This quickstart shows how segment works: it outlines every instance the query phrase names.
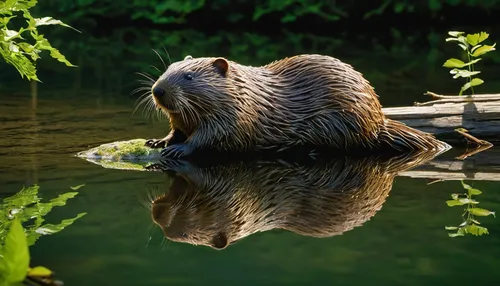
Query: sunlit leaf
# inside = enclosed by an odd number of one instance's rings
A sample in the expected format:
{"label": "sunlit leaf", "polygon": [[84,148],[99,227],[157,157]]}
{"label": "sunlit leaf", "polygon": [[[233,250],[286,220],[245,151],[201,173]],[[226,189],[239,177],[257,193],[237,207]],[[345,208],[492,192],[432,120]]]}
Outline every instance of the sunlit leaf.
{"label": "sunlit leaf", "polygon": [[456,206],[463,205],[465,204],[457,200],[447,200],[446,202],[448,206],[453,207],[451,206]]}
{"label": "sunlit leaf", "polygon": [[465,44],[459,43],[461,44],[457,44],[465,51],[467,51],[467,46]]}
{"label": "sunlit leaf", "polygon": [[453,37],[457,37],[464,34],[464,32],[456,31],[449,31],[448,34]]}
{"label": "sunlit leaf", "polygon": [[469,198],[463,198],[458,200],[460,201],[460,202],[464,204],[478,204],[479,202]]}
{"label": "sunlit leaf", "polygon": [[469,195],[478,195],[482,193],[480,190],[473,188],[469,185],[467,184],[462,181],[461,182],[461,183],[464,189],[466,189],[468,191]]}
{"label": "sunlit leaf", "polygon": [[482,55],[488,52],[493,51],[495,50],[496,42],[493,46],[485,45],[479,48],[472,53],[473,58],[474,57],[477,57]]}
{"label": "sunlit leaf", "polygon": [[469,209],[470,213],[477,216],[487,216],[491,215],[495,216],[495,212],[491,211],[481,208],[473,208]]}
{"label": "sunlit leaf", "polygon": [[452,59],[448,59],[443,65],[444,67],[453,68],[460,68],[474,64],[481,60],[480,58],[478,59],[476,59],[466,63],[460,60],[455,58],[450,58]]}
{"label": "sunlit leaf", "polygon": [[52,271],[42,266],[36,266],[38,267],[30,268],[27,275],[29,276],[44,277],[50,276],[54,273]]}
{"label": "sunlit leaf", "polygon": [[11,222],[9,231],[7,234],[2,252],[6,270],[5,280],[9,282],[19,282],[24,280],[28,271],[30,258],[29,253],[26,236],[23,228],[19,220],[16,218]]}
{"label": "sunlit leaf", "polygon": [[470,196],[471,195],[478,195],[482,193],[480,190],[473,188],[472,188],[468,190]]}
{"label": "sunlit leaf", "polygon": [[71,189],[76,191],[77,190],[84,186],[85,186],[85,184],[81,184],[81,185],[74,186],[70,186]]}
{"label": "sunlit leaf", "polygon": [[484,234],[488,234],[488,232],[487,228],[473,224],[471,224],[466,227],[467,234],[468,233],[469,233],[473,235],[480,236]]}
{"label": "sunlit leaf", "polygon": [[457,230],[458,228],[459,227],[451,226],[446,226],[445,229],[448,230]]}
{"label": "sunlit leaf", "polygon": [[464,189],[469,190],[467,189],[473,188],[471,186],[467,184],[462,181],[461,182],[461,183]]}
{"label": "sunlit leaf", "polygon": [[35,25],[35,26],[50,25],[59,25],[70,28],[74,30],[79,32],[79,31],[72,27],[59,20],[57,20],[51,17],[44,17],[42,18],[34,18],[36,24]]}
{"label": "sunlit leaf", "polygon": [[465,66],[465,64],[464,62],[460,60],[455,58],[450,58],[452,59],[448,59],[443,65],[444,67],[453,68],[460,68]]}
{"label": "sunlit leaf", "polygon": [[457,69],[456,68],[450,71],[451,74],[456,74],[452,77],[455,79],[459,77],[461,77],[466,78],[471,77],[480,73],[480,71],[472,71]]}
{"label": "sunlit leaf", "polygon": [[480,43],[487,39],[489,36],[489,34],[485,32],[481,32],[479,35],[478,43]]}
{"label": "sunlit leaf", "polygon": [[459,195],[460,194],[454,193],[452,195],[451,193],[451,197],[453,200],[457,200]]}
{"label": "sunlit leaf", "polygon": [[483,80],[478,78],[474,78],[469,82],[463,85],[461,89],[461,93],[465,91],[471,87],[479,85],[483,83],[484,82]]}
{"label": "sunlit leaf", "polygon": [[475,34],[468,34],[466,37],[467,41],[470,45],[474,46],[478,44],[479,36],[479,34],[477,33]]}
{"label": "sunlit leaf", "polygon": [[460,233],[448,233],[449,237],[453,237],[464,236],[464,234]]}

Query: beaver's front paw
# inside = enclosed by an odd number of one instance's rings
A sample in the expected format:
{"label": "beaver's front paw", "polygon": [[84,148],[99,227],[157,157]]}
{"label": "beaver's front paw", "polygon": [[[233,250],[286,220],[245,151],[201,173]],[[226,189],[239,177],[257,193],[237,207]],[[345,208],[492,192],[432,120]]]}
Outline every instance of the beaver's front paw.
{"label": "beaver's front paw", "polygon": [[161,155],[162,157],[173,158],[179,158],[184,157],[190,155],[193,151],[192,147],[190,145],[186,144],[174,144],[176,145],[171,145],[165,148],[161,151]]}
{"label": "beaver's front paw", "polygon": [[150,139],[145,142],[145,146],[151,148],[155,149],[160,148],[165,148],[163,147],[167,146],[168,142],[169,141],[171,137],[169,138],[168,136],[162,139]]}

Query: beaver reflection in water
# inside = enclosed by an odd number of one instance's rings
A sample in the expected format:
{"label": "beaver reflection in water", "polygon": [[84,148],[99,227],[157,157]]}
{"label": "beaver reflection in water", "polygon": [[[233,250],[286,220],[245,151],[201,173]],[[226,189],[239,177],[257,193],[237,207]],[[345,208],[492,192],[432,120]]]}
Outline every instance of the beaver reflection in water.
{"label": "beaver reflection in water", "polygon": [[337,235],[361,225],[372,217],[382,206],[392,186],[393,180],[399,171],[405,170],[431,159],[435,155],[428,152],[420,155],[416,154],[383,159],[374,157],[356,158],[346,157],[307,164],[299,163],[285,164],[261,161],[231,163],[200,167],[185,161],[169,160],[149,167],[170,172],[173,181],[169,190],[152,201],[151,210],[152,219],[162,230],[166,238],[173,241],[209,246],[216,249],[222,249],[230,244],[254,233],[271,230],[276,228],[291,231],[298,234],[316,237],[327,237]]}

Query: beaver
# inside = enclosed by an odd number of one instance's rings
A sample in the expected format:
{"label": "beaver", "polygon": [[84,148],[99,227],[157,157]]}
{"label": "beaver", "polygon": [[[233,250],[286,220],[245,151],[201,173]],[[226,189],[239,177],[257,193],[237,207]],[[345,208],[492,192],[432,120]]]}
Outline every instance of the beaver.
{"label": "beaver", "polygon": [[400,122],[385,118],[377,96],[369,82],[350,65],[330,56],[314,54],[305,54],[282,59],[260,67],[245,66],[221,57],[208,57],[194,58],[188,55],[184,60],[172,63],[152,86],[151,97],[157,107],[167,114],[170,121],[171,131],[164,139],[148,139],[145,145],[154,148],[163,148],[162,155],[173,158],[187,156],[197,150],[210,149],[225,152],[231,151],[238,152],[266,150],[281,150],[298,146],[322,146],[348,151],[358,149],[371,150],[376,149],[401,151],[443,149],[450,148],[447,144],[438,140],[430,134],[411,128]]}
{"label": "beaver", "polygon": [[313,160],[308,162],[298,161],[288,162],[270,161],[262,158],[243,160],[228,160],[224,162],[207,162],[200,164],[193,160],[170,158],[150,166],[150,170],[158,170],[167,172],[170,184],[168,190],[151,201],[151,214],[153,222],[161,228],[165,237],[172,241],[206,246],[216,249],[222,249],[254,233],[277,229],[284,229],[300,235],[322,238],[341,234],[365,223],[380,210],[389,193],[397,173],[432,159],[438,153],[428,152],[415,152],[393,157],[367,156],[337,156],[333,158]]}

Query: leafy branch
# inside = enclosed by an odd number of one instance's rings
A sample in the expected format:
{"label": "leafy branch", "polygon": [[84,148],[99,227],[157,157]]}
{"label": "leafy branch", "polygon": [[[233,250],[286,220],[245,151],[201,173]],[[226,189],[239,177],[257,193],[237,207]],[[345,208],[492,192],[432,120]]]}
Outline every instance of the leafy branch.
{"label": "leafy branch", "polygon": [[[481,85],[484,81],[476,76],[481,72],[474,69],[474,64],[481,60],[481,56],[488,52],[495,50],[496,43],[492,45],[482,45],[481,43],[489,37],[489,34],[485,32],[464,35],[464,32],[452,31],[447,33],[452,37],[446,38],[446,42],[453,41],[457,42],[458,46],[464,50],[467,54],[468,62],[464,62],[460,59],[452,58],[448,59],[442,66],[453,69],[449,72],[454,75],[453,78],[456,79],[460,77],[467,79],[467,82],[461,87],[459,95],[470,88],[473,95],[474,93],[473,86]],[[466,67],[468,69],[462,69]]]}
{"label": "leafy branch", "polygon": [[[47,202],[42,202],[38,195],[39,187],[36,185],[28,188],[24,188],[13,196],[4,199],[0,207],[0,285],[11,285],[8,283],[14,283],[23,281],[27,277],[32,280],[49,279],[53,272],[48,269],[40,266],[32,268],[29,267],[30,256],[29,251],[29,246],[33,245],[41,235],[53,234],[58,232],[70,225],[75,221],[87,213],[80,213],[74,218],[62,220],[60,224],[43,224],[45,220],[43,217],[49,213],[54,206],[64,206],[67,200],[76,196],[78,192],[67,192]],[[72,187],[75,191],[84,185]]]}
{"label": "leafy branch", "polygon": [[457,194],[458,193],[451,194],[451,200],[446,201],[447,205],[451,207],[458,206],[465,206],[464,212],[462,215],[463,221],[460,225],[456,226],[446,226],[445,229],[449,231],[457,231],[453,233],[448,233],[449,236],[452,237],[464,236],[466,234],[471,234],[476,236],[480,236],[484,234],[489,234],[487,227],[480,226],[480,222],[476,220],[475,216],[486,216],[493,215],[495,218],[495,212],[490,211],[482,208],[478,208],[476,205],[480,203],[472,198],[472,197],[476,195],[480,195],[482,192],[461,181],[462,186],[466,191],[465,193]]}
{"label": "leafy branch", "polygon": [[[73,28],[62,22],[51,17],[36,18],[32,16],[29,10],[37,4],[37,0],[8,0],[4,1],[0,1],[0,55],[4,58],[5,62],[15,67],[23,78],[25,77],[30,80],[40,81],[36,74],[35,62],[41,58],[39,54],[43,51],[48,51],[51,57],[71,67],[75,67],[57,49],[53,47],[43,34],[40,34],[37,28],[41,26],[52,25],[58,25],[66,27]],[[27,25],[16,30],[9,28],[13,21],[22,17]]]}

